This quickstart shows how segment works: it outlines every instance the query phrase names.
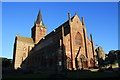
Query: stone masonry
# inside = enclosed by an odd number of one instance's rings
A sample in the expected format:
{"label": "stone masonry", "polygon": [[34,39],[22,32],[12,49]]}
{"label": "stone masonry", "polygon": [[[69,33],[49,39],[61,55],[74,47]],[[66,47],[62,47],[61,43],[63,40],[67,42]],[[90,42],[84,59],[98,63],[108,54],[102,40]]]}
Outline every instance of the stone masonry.
{"label": "stone masonry", "polygon": [[81,69],[85,69],[87,68],[96,66],[96,53],[94,49],[94,43],[91,35],[90,34],[91,40],[89,40],[87,34],[86,27],[84,23],[84,19],[82,16],[81,21],[78,15],[76,13],[71,19],[70,14],[69,12],[68,15],[68,20],[50,33],[46,35],[46,31],[47,27],[45,26],[44,25],[40,11],[39,11],[36,22],[34,24],[33,28],[31,29],[32,33],[32,38],[26,38],[25,36],[25,42],[22,36],[17,35],[16,38],[14,46],[14,69],[21,68],[25,70],[42,71],[60,71],[66,69],[72,70]]}

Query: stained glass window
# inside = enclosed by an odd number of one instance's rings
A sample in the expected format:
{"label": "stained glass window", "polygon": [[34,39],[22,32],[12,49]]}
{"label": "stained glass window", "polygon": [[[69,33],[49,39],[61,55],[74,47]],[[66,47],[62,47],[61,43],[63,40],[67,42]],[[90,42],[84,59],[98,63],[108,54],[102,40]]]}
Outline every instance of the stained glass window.
{"label": "stained glass window", "polygon": [[78,32],[75,37],[75,45],[81,45],[82,47],[82,37],[80,33]]}

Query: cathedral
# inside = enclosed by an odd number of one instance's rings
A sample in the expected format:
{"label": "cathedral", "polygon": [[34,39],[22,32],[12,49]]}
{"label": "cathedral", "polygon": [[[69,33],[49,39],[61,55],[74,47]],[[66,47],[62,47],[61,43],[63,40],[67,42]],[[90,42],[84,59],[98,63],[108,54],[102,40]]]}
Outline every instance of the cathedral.
{"label": "cathedral", "polygon": [[13,61],[13,65],[14,69],[16,69],[20,68],[24,70],[41,71],[61,71],[65,69],[71,70],[86,69],[90,68],[91,67],[95,67],[96,65],[96,53],[94,47],[94,43],[92,38],[92,34],[90,34],[90,41],[88,38],[85,24],[84,23],[84,19],[82,16],[81,20],[77,13],[72,18],[68,12],[68,20],[58,27],[48,34],[46,34],[46,29],[48,28],[44,25],[40,11],[39,10],[38,15],[36,21],[35,20],[34,25],[31,30],[31,38],[25,37],[18,35],[16,35],[15,40],[14,46]]}

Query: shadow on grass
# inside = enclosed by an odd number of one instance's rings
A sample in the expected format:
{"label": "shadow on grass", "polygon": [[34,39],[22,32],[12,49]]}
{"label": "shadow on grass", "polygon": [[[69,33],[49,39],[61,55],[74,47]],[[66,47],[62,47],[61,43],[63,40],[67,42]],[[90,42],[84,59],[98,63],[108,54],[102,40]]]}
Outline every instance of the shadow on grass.
{"label": "shadow on grass", "polygon": [[71,71],[57,72],[47,72],[33,73],[18,73],[4,74],[2,76],[2,80],[95,80],[99,79],[104,80],[102,79],[107,80],[120,80],[120,72],[92,72],[88,70],[79,70],[75,71]]}

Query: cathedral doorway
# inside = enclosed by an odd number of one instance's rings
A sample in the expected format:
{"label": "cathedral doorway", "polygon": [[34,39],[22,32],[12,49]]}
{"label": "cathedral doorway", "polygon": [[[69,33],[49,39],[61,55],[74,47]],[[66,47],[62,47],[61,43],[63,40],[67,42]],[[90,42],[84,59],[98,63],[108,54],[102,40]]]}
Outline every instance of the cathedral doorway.
{"label": "cathedral doorway", "polygon": [[79,58],[80,59],[79,63],[80,61],[80,65],[79,65],[81,69],[88,68],[88,64],[87,60],[86,60],[84,55],[82,53]]}
{"label": "cathedral doorway", "polygon": [[83,61],[82,65],[83,63],[83,68],[88,68],[88,64],[87,66],[88,62],[87,61]]}
{"label": "cathedral doorway", "polygon": [[70,69],[71,71],[72,68],[70,56],[69,58],[68,56],[66,62],[67,60],[67,69]]}

